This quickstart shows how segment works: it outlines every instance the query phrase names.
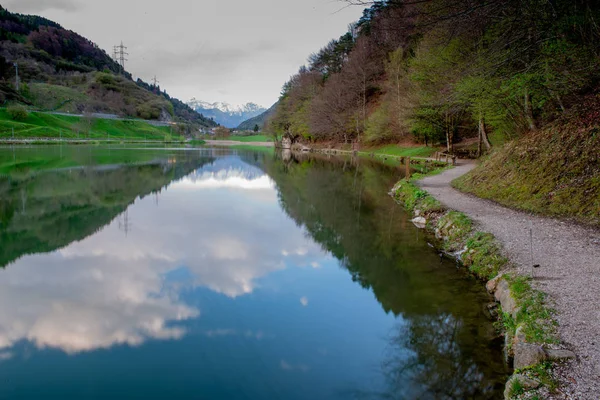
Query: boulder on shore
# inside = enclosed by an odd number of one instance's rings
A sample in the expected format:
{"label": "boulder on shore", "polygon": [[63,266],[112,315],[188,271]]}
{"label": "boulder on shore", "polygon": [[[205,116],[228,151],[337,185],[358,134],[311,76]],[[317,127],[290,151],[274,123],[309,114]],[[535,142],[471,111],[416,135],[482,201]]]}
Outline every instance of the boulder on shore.
{"label": "boulder on shore", "polygon": [[515,382],[518,382],[523,389],[529,390],[538,388],[541,383],[524,375],[518,374],[514,374],[507,382],[505,388],[504,395],[504,399],[508,400],[512,399],[514,394],[513,389]]}
{"label": "boulder on shore", "polygon": [[427,221],[426,218],[422,217],[423,216],[419,216],[413,219],[412,218],[412,223],[418,228],[422,229],[426,228]]}
{"label": "boulder on shore", "polygon": [[574,359],[576,358],[576,354],[568,350],[552,349],[546,349],[545,351],[549,360],[556,361],[562,361]]}
{"label": "boulder on shore", "polygon": [[520,309],[517,306],[515,299],[512,297],[508,282],[504,279],[500,279],[497,284],[494,295],[496,300],[500,302],[502,307],[503,312],[510,314],[512,318],[516,320],[517,314]]}
{"label": "boulder on shore", "polygon": [[535,344],[523,343],[518,343],[514,348],[514,363],[513,367],[516,369],[522,369],[531,366],[536,365],[546,360],[548,356],[544,350],[541,346]]}

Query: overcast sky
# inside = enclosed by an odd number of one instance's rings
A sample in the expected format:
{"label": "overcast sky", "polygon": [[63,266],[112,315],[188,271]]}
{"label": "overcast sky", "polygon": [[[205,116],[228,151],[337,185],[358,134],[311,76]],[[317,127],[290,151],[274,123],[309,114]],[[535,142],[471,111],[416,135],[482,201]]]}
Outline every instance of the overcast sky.
{"label": "overcast sky", "polygon": [[346,31],[348,24],[358,19],[363,11],[358,7],[346,7],[343,2],[336,0],[219,0],[176,0],[160,1],[138,0],[4,0],[3,4],[9,11],[41,15],[55,21],[93,41],[111,55],[113,46],[123,41],[131,55],[125,69],[148,82],[156,75],[163,89],[184,101],[193,98],[210,102],[223,101],[236,105],[251,101],[268,107],[276,101],[283,83],[305,63],[308,55],[324,46],[330,39],[339,37]]}

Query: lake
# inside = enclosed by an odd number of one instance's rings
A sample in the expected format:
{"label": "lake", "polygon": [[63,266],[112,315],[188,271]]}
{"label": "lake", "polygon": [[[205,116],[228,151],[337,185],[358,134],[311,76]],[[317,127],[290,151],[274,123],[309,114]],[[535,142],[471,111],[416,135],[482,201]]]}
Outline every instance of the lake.
{"label": "lake", "polygon": [[481,284],[429,246],[426,234],[413,226],[407,214],[387,194],[404,169],[364,159],[281,155],[268,150],[136,148],[126,145],[112,147],[62,146],[0,148],[0,399],[381,399],[500,399],[509,372],[493,322],[486,314],[486,304],[492,300]]}

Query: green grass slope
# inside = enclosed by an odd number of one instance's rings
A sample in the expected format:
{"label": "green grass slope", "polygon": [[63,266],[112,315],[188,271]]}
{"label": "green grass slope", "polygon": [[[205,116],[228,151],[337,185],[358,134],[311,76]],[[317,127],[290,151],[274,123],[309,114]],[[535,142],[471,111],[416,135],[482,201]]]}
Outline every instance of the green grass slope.
{"label": "green grass slope", "polygon": [[454,182],[455,187],[483,198],[494,200],[507,206],[550,216],[573,218],[587,224],[600,225],[600,94],[597,90],[595,94],[587,96],[585,100],[561,119],[548,127],[512,142],[495,152],[473,171]]}
{"label": "green grass slope", "polygon": [[75,139],[114,140],[150,140],[167,141],[184,139],[178,135],[171,133],[171,127],[157,127],[142,121],[114,120],[76,117],[33,112],[23,121],[16,121],[12,119],[5,109],[0,109],[0,139],[12,139],[14,130],[14,139],[49,138]]}
{"label": "green grass slope", "polygon": [[80,88],[69,87],[65,86],[41,83],[31,83],[29,86],[29,97],[35,106],[42,110],[49,110],[76,113],[80,113],[82,109],[81,105],[90,104],[92,101],[85,91]]}

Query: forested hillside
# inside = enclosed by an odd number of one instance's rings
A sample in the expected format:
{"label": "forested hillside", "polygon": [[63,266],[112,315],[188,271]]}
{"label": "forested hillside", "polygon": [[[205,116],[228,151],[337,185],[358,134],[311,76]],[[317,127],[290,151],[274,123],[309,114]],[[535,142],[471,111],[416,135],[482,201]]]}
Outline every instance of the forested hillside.
{"label": "forested hillside", "polygon": [[598,83],[600,44],[600,2],[593,0],[390,0],[373,2],[353,2],[368,6],[359,22],[351,25],[348,32],[310,56],[306,65],[284,85],[276,114],[270,122],[270,129],[279,134],[285,133],[312,141],[355,142],[370,144],[409,141],[446,144],[451,152],[455,144],[466,138],[477,138],[481,150],[546,126],[567,110]]}
{"label": "forested hillside", "polygon": [[[117,114],[124,117],[191,123],[200,126],[217,126],[214,122],[197,113],[179,100],[172,98],[157,86],[150,85],[140,80],[133,81],[130,73],[121,70],[121,66],[93,42],[42,17],[11,13],[0,6],[0,103],[7,105],[14,103],[27,104],[29,108],[47,111],[106,113]],[[16,70],[17,63],[20,83],[18,92],[16,86]]]}
{"label": "forested hillside", "polygon": [[259,115],[249,119],[241,123],[237,128],[239,130],[249,130],[247,131],[253,130],[258,125],[259,130],[263,130],[267,122],[274,114],[277,108],[278,104],[277,102],[267,110]]}

